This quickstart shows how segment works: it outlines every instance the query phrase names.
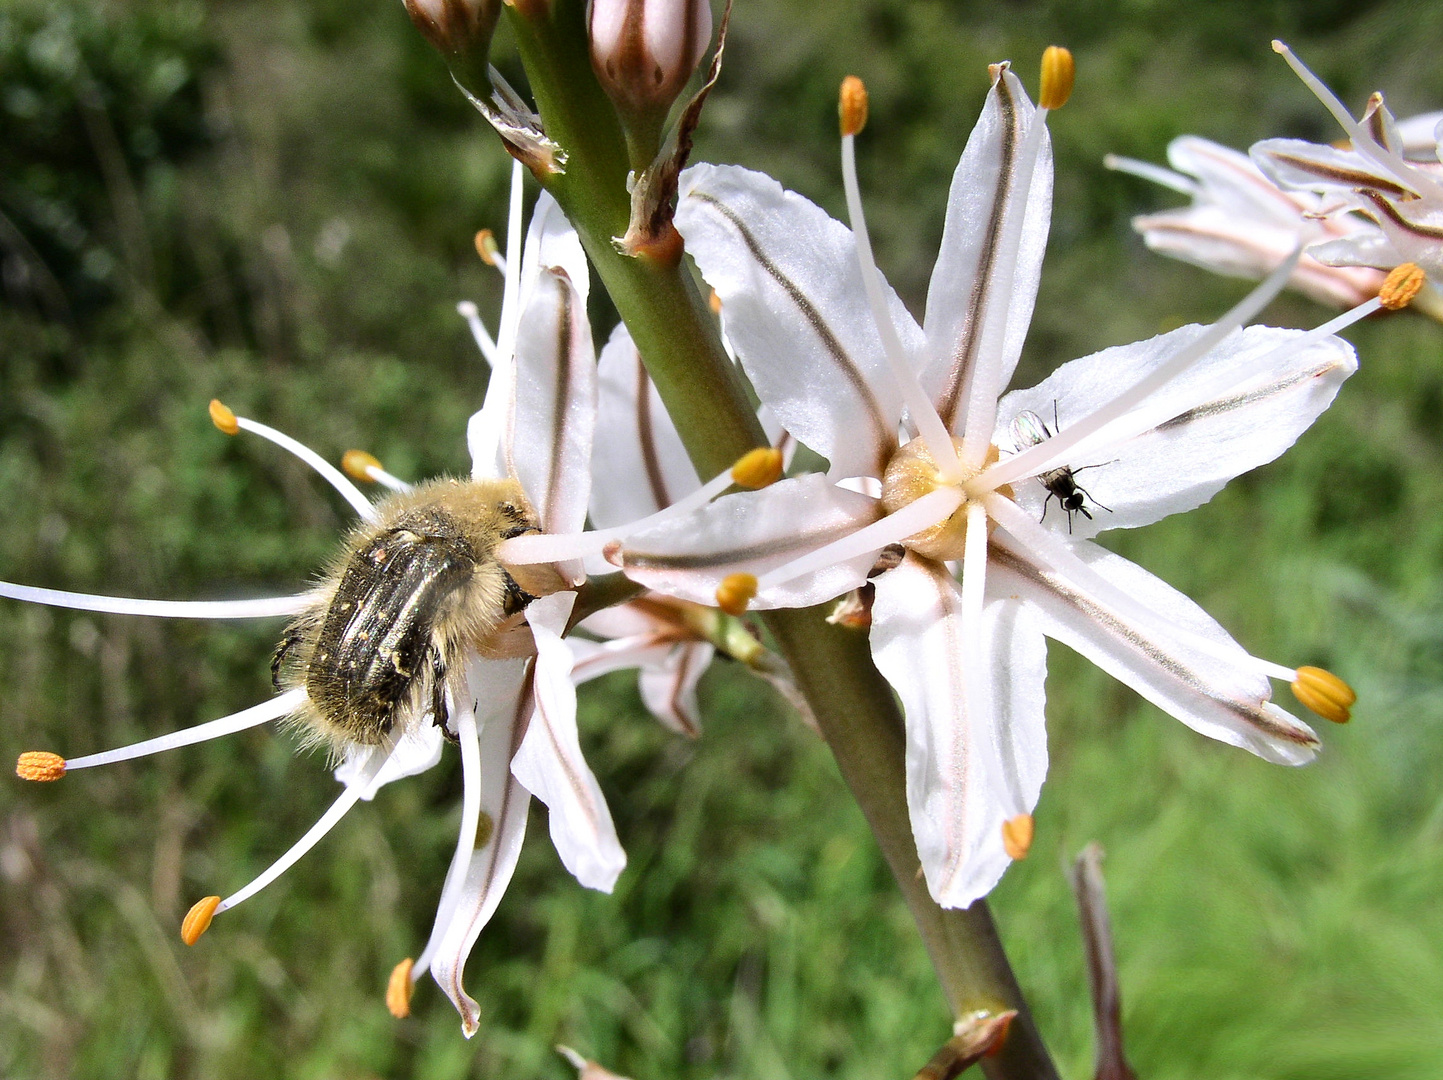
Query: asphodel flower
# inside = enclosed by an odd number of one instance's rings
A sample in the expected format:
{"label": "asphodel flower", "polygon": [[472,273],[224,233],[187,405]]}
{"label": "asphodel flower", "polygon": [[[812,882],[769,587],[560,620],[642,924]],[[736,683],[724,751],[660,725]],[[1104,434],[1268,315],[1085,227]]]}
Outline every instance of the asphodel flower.
{"label": "asphodel flower", "polygon": [[1405,262],[1416,263],[1433,278],[1443,273],[1443,169],[1440,165],[1439,128],[1443,114],[1415,117],[1400,127],[1391,116],[1380,93],[1373,94],[1361,119],[1356,121],[1336,96],[1280,41],[1272,44],[1340,124],[1350,142],[1343,148],[1293,139],[1271,139],[1254,144],[1250,152],[1258,167],[1283,190],[1315,192],[1326,204],[1318,213],[1355,212],[1371,221],[1375,227],[1313,244],[1308,252],[1323,263],[1389,269]]}
{"label": "asphodel flower", "polygon": [[[1314,731],[1272,702],[1272,678],[1300,685],[1303,702],[1341,721],[1348,692],[1341,681],[1252,656],[1186,596],[1089,539],[1105,528],[1139,526],[1205,502],[1235,475],[1274,459],[1312,423],[1355,367],[1353,350],[1333,332],[1381,306],[1376,298],[1313,332],[1244,326],[1291,275],[1292,259],[1216,325],[1188,327],[1071,362],[1033,389],[1006,394],[1035,301],[1050,218],[1052,163],[1045,116],[1067,99],[1071,54],[1049,49],[1040,106],[1033,105],[1006,63],[992,66],[992,90],[955,173],[922,327],[881,279],[872,259],[854,168],[854,139],[866,116],[855,86],[842,98],[843,170],[852,229],[764,175],[735,167],[701,165],[683,173],[676,223],[706,280],[719,296],[726,334],[763,403],[792,435],[828,460],[830,469],[728,496],[613,539],[606,555],[638,583],[694,602],[766,608],[816,605],[870,585],[872,658],[902,700],[907,734],[907,798],[920,860],[932,896],[944,906],[966,906],[990,890],[1010,861],[1026,854],[1047,758],[1044,719],[1045,634],[1067,643],[1199,732],[1283,764],[1307,762],[1319,747]],[[562,558],[593,550],[600,538],[520,537],[502,547],[506,558]]]}
{"label": "asphodel flower", "polygon": [[[445,732],[431,711],[380,745],[345,746],[336,775],[346,788],[311,830],[257,878],[227,896],[208,896],[191,908],[181,930],[186,943],[195,943],[216,915],[235,907],[270,883],[314,846],[358,801],[371,799],[384,784],[435,765],[446,737],[460,744],[464,794],[456,851],[441,892],[432,933],[419,957],[397,966],[386,996],[392,1011],[405,1014],[415,980],[428,969],[459,1010],[467,1036],[477,1031],[477,1006],[462,984],[462,969],[472,946],[502,897],[516,865],[532,795],[548,805],[551,837],[565,866],[583,885],[609,892],[626,863],[601,789],[582,756],[578,740],[572,652],[564,640],[583,573],[578,563],[564,563],[551,573],[564,586],[530,601],[499,654],[515,658],[497,660],[472,651],[445,676]],[[467,431],[475,479],[516,479],[546,530],[570,534],[583,526],[589,501],[591,447],[596,418],[596,361],[586,316],[587,264],[577,237],[550,196],[541,195],[522,251],[521,168],[514,167],[507,257],[492,256],[505,271],[503,310],[497,339],[481,331],[493,371],[484,404]],[[307,690],[298,687],[240,713],[121,749],[69,759],[45,751],[22,754],[16,772],[28,780],[52,780],[81,769],[177,748],[294,715],[303,709]],[[0,584],[0,596],[87,610],[172,617],[249,618],[294,615],[317,602],[312,593],[258,600],[197,603],[119,599]],[[222,431],[256,433],[303,458],[345,497],[363,521],[375,520],[378,508],[346,475],[293,439],[215,403],[211,415]],[[351,474],[403,491],[408,486],[367,453],[351,452],[344,461]]]}
{"label": "asphodel flower", "polygon": [[[1260,280],[1290,258],[1297,247],[1379,231],[1376,225],[1354,213],[1328,213],[1324,196],[1305,191],[1283,191],[1258,169],[1247,155],[1199,136],[1182,136],[1169,143],[1167,154],[1171,169],[1111,154],[1103,160],[1107,167],[1139,176],[1191,197],[1189,206],[1133,217],[1132,224],[1151,250],[1227,275]],[[1338,307],[1351,307],[1377,294],[1384,273],[1364,267],[1326,265],[1306,252],[1297,260],[1288,285],[1320,302]]]}

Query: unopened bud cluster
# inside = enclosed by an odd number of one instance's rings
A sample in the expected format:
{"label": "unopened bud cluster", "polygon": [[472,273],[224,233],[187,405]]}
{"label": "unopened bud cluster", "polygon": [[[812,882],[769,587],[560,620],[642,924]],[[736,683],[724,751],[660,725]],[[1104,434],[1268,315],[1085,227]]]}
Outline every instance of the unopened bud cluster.
{"label": "unopened bud cluster", "polygon": [[588,16],[592,64],[603,87],[625,117],[664,117],[696,68],[708,46],[712,30],[712,14],[707,0],[593,0]]}

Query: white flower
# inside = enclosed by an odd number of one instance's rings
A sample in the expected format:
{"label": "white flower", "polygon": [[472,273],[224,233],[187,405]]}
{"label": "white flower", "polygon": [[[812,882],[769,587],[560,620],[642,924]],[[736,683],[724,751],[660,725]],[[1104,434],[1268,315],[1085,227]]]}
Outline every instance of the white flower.
{"label": "white flower", "polygon": [[1320,261],[1337,265],[1389,268],[1411,261],[1433,276],[1443,273],[1443,171],[1439,162],[1438,128],[1443,114],[1433,113],[1396,125],[1380,94],[1374,93],[1361,120],[1355,121],[1338,99],[1280,42],[1274,42],[1274,47],[1336,118],[1352,142],[1346,150],[1294,139],[1273,139],[1254,144],[1250,153],[1260,169],[1283,190],[1317,192],[1326,202],[1325,212],[1355,211],[1374,222],[1377,227],[1317,243],[1308,250]]}
{"label": "white flower", "polygon": [[[1192,197],[1190,206],[1135,217],[1132,223],[1150,249],[1228,276],[1260,279],[1284,263],[1298,246],[1380,231],[1376,225],[1354,213],[1323,214],[1324,197],[1308,192],[1283,192],[1244,154],[1198,136],[1182,136],[1169,143],[1168,159],[1174,170],[1110,154],[1103,161],[1110,168],[1140,176]],[[1377,294],[1383,273],[1367,268],[1329,266],[1305,253],[1297,262],[1289,282],[1293,288],[1325,304],[1348,308]]]}
{"label": "white flower", "polygon": [[[462,985],[462,967],[477,936],[495,909],[515,868],[532,794],[548,805],[551,836],[562,861],[583,885],[609,892],[626,863],[604,797],[579,748],[571,651],[563,640],[576,593],[565,588],[529,602],[509,660],[470,655],[446,680],[447,732],[460,746],[464,786],[461,830],[429,940],[418,961],[399,964],[387,996],[394,1012],[406,1011],[415,977],[428,968],[457,1007],[467,1036],[477,1029],[477,1009]],[[548,194],[540,196],[522,254],[520,165],[513,172],[508,259],[500,334],[495,342],[472,320],[493,367],[487,397],[468,429],[474,477],[517,479],[546,529],[570,534],[583,526],[589,497],[591,446],[596,420],[596,362],[586,315],[587,265],[578,238]],[[205,931],[214,915],[252,896],[306,853],[358,801],[372,798],[384,784],[427,769],[439,759],[444,735],[428,714],[388,745],[347,747],[336,775],[346,789],[309,832],[259,877],[225,899],[210,897],[193,907],[182,932],[189,944]],[[46,752],[23,755],[16,771],[29,779],[56,779],[66,772],[191,744],[294,714],[306,703],[303,687],[226,718],[120,749],[66,761]],[[158,602],[84,596],[0,583],[0,595],[75,608],[177,617],[236,618],[293,615],[317,602],[310,594],[255,601],[210,603]],[[235,415],[216,402],[211,413],[223,430],[256,432],[299,455],[342,492],[364,520],[373,519],[376,507],[341,473],[307,448],[274,430]],[[394,488],[406,487],[366,454],[352,454],[347,468]],[[578,563],[556,567],[572,586],[584,579]]]}
{"label": "white flower", "polygon": [[720,296],[727,335],[762,401],[792,434],[830,461],[829,472],[788,478],[762,490],[731,495],[627,537],[611,556],[635,581],[696,602],[755,590],[755,608],[815,605],[873,582],[872,656],[903,702],[907,735],[907,793],[914,834],[931,895],[944,906],[966,906],[992,888],[1012,858],[1025,854],[1047,758],[1043,711],[1046,634],[1070,645],[1196,730],[1274,761],[1300,764],[1316,752],[1315,733],[1271,702],[1270,676],[1296,683],[1310,703],[1341,720],[1349,691],[1333,677],[1253,658],[1186,596],[1087,539],[1105,528],[1140,525],[1205,502],[1233,476],[1274,459],[1314,420],[1355,367],[1353,351],[1331,331],[1379,307],[1376,299],[1314,332],[1241,327],[1282,285],[1293,268],[1289,259],[1261,289],[1214,327],[1191,326],[1072,362],[1034,389],[1002,396],[1018,359],[1037,291],[1050,214],[1052,167],[1044,118],[1005,65],[994,65],[992,90],[954,176],[942,244],[920,327],[873,267],[856,187],[851,136],[843,137],[844,172],[854,233],[764,175],[732,167],[697,166],[683,175],[676,223],[705,278]]}

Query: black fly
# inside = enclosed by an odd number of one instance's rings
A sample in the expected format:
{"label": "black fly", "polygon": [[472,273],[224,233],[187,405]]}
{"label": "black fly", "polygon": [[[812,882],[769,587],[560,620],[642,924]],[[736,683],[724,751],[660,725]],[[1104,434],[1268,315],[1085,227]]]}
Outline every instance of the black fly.
{"label": "black fly", "polygon": [[[1066,465],[1037,474],[1037,478],[1049,492],[1044,502],[1043,517],[1044,522],[1048,506],[1054,496],[1068,516],[1068,530],[1072,533],[1073,513],[1080,513],[1090,521],[1093,517],[1086,507],[1085,500],[1090,499],[1098,508],[1112,512],[1109,508],[1100,503],[1075,481],[1075,473],[1099,466],[1083,466],[1078,470]],[[1029,410],[1020,413],[1011,421],[1010,430],[1016,450],[1020,451],[1050,439],[1058,431],[1057,406],[1054,401],[1054,425],[1050,428],[1039,415]]]}

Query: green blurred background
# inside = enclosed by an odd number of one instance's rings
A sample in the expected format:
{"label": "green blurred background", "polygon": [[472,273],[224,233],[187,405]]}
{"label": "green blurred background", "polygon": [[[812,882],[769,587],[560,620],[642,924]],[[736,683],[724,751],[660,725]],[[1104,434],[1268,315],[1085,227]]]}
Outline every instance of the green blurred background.
{"label": "green blurred background", "polygon": [[[0,780],[0,1075],[7,1077],[567,1077],[551,1045],[561,1040],[636,1078],[909,1077],[947,1035],[950,1019],[903,905],[823,746],[746,674],[718,664],[702,683],[707,728],[696,743],[667,734],[642,711],[632,676],[620,673],[582,694],[583,740],[632,861],[612,897],[584,891],[560,867],[537,809],[516,879],[468,967],[484,1020],[473,1043],[428,979],[402,1023],[381,1004],[387,972],[423,942],[460,815],[455,759],[360,808],[304,863],[186,950],[176,928],[193,899],[241,885],[292,842],[336,794],[323,760],[270,729],[37,787]],[[0,7],[0,577],[147,597],[229,597],[295,590],[328,555],[348,520],[345,506],[299,464],[255,438],[224,439],[205,416],[211,396],[302,438],[329,457],[362,446],[406,478],[465,469],[464,422],[481,401],[486,375],[453,305],[473,297],[494,323],[500,283],[471,251],[476,228],[501,225],[507,160],[393,1],[6,0]],[[1078,929],[1062,866],[1090,839],[1105,845],[1130,1053],[1143,1080],[1435,1079],[1443,1074],[1443,608],[1443,328],[1409,313],[1349,330],[1364,362],[1333,408],[1285,459],[1236,482],[1200,511],[1107,541],[1194,596],[1260,655],[1336,668],[1362,695],[1351,727],[1329,730],[1317,765],[1287,772],[1196,736],[1054,645],[1048,707],[1052,761],[1032,857],[1009,872],[992,902],[1021,980],[1067,1077],[1091,1076],[1090,1017]],[[1100,167],[1106,151],[1161,161],[1169,138],[1192,131],[1240,147],[1269,134],[1335,139],[1331,121],[1267,47],[1285,36],[1355,110],[1378,87],[1401,116],[1443,106],[1443,5],[1352,0],[999,2],[738,0],[726,70],[699,132],[697,157],[764,168],[840,215],[834,94],[844,73],[863,75],[873,96],[860,167],[880,263],[919,311],[951,171],[986,90],[986,63],[1010,57],[1034,91],[1036,57],[1053,41],[1075,49],[1079,78],[1072,102],[1053,119],[1058,191],[1047,267],[1020,378],[1025,385],[1070,357],[1218,315],[1248,287],[1146,253],[1128,218],[1179,200]],[[164,622],[59,612],[0,604],[0,758],[41,747],[72,756],[192,724],[264,699],[276,626]],[[1268,310],[1268,322],[1313,326],[1327,312],[1291,295]],[[496,61],[522,81],[504,31]]]}

